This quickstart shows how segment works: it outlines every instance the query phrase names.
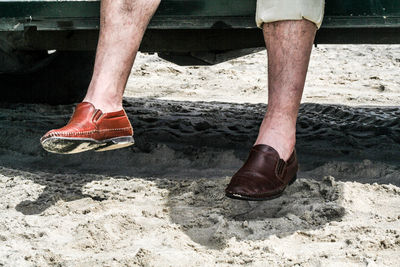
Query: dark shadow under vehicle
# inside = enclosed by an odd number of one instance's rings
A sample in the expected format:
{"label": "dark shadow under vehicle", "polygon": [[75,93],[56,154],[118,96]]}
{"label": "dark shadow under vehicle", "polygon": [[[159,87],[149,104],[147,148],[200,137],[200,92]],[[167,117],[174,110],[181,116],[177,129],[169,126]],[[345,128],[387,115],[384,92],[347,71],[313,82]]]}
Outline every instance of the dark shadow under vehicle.
{"label": "dark shadow under vehicle", "polygon": [[[76,102],[81,100],[90,80],[99,27],[99,1],[16,1],[10,0],[0,2],[0,82],[3,88],[0,101],[43,103],[55,104]],[[256,51],[265,46],[261,30],[256,27],[254,19],[255,15],[256,0],[228,0],[224,1],[204,0],[164,0],[150,24],[140,48],[142,52],[158,53],[160,57],[181,65],[194,65],[215,64]],[[400,43],[400,2],[395,0],[374,0],[370,1],[358,0],[326,0],[326,15],[322,27],[318,32],[315,40],[315,44],[389,44]],[[48,55],[47,51],[58,50],[55,55]]]}

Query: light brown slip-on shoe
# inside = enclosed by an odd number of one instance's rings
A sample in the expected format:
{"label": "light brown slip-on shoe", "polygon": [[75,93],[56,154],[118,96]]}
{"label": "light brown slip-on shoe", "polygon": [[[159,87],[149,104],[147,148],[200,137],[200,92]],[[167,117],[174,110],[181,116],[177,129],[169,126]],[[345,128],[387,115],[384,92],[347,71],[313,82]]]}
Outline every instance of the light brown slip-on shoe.
{"label": "light brown slip-on shoe", "polygon": [[45,134],[40,140],[43,148],[48,151],[53,153],[68,154],[78,153],[90,150],[103,151],[126,147],[134,144],[133,134],[133,130],[128,118],[124,110],[108,113],[104,113],[100,110],[95,108],[90,102],[84,102],[77,105],[75,111],[67,125],[59,129],[52,130]]}
{"label": "light brown slip-on shoe", "polygon": [[251,150],[247,160],[243,166],[232,178],[225,192],[228,197],[236,199],[254,201],[268,200],[276,198],[282,195],[287,186],[293,183],[297,179],[298,163],[295,151],[292,154],[288,160],[286,161],[280,158],[278,152],[273,148],[267,145],[256,145]]}

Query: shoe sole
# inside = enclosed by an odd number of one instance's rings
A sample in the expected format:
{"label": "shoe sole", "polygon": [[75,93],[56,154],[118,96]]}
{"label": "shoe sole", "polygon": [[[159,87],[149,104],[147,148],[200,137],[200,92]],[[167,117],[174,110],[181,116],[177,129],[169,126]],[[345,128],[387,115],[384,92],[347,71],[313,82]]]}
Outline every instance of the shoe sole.
{"label": "shoe sole", "polygon": [[61,154],[74,154],[83,152],[91,150],[95,150],[95,152],[100,152],[118,149],[128,147],[135,144],[134,140],[132,136],[126,136],[122,137],[118,137],[105,140],[98,141],[94,139],[86,138],[78,138],[56,137],[52,137],[48,138],[41,142],[42,147],[47,151],[52,153]]}
{"label": "shoe sole", "polygon": [[297,175],[295,175],[289,183],[287,187],[285,187],[282,191],[277,194],[276,195],[265,198],[256,198],[248,196],[232,193],[226,193],[225,195],[230,198],[233,199],[251,201],[266,201],[275,199],[280,197],[286,189],[286,188],[294,183],[297,179]]}

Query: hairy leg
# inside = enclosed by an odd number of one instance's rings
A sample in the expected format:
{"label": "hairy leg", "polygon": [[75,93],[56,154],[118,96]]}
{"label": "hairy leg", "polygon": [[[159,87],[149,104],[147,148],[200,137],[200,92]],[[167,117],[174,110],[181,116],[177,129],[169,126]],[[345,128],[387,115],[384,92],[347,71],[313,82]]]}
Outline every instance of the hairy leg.
{"label": "hairy leg", "polygon": [[84,101],[92,103],[96,108],[100,109],[104,112],[110,112],[122,109],[122,99],[128,77],[145,31],[150,20],[159,5],[160,0],[101,0],[101,12],[100,33],[96,56],[93,76]]}
{"label": "hairy leg", "polygon": [[282,159],[287,160],[293,151],[296,140],[296,123],[301,99],[304,87],[309,61],[315,34],[317,29],[314,23],[307,20],[295,20],[291,21],[281,21],[263,24],[263,30],[268,56],[268,109],[260,128],[258,137],[255,144],[266,144],[276,149]]}

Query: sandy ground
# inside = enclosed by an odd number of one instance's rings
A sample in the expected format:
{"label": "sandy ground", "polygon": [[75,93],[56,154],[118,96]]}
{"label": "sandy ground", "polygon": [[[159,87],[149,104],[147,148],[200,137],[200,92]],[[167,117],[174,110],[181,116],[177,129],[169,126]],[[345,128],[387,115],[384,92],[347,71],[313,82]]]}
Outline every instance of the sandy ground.
{"label": "sandy ground", "polygon": [[[126,95],[133,97],[148,97],[160,99],[246,103],[267,103],[267,57],[266,52],[260,52],[210,67],[182,67],[168,63],[154,55],[139,55],[136,65],[133,69],[132,78],[128,83]],[[400,45],[361,46],[349,45],[334,46],[330,45],[320,45],[313,49],[303,102],[349,105],[358,105],[397,106],[400,102]]]}
{"label": "sandy ground", "polygon": [[103,153],[85,153],[73,156],[51,155],[41,149],[37,139],[49,129],[62,126],[68,119],[73,107],[24,104],[0,104],[0,266],[290,266],[400,266],[400,46],[320,46],[314,49],[302,107],[299,115],[297,148],[301,164],[300,179],[289,188],[280,199],[260,203],[232,200],[224,197],[223,190],[232,174],[241,166],[255,137],[266,106],[266,54],[262,52],[209,67],[180,67],[160,59],[156,56],[140,54],[129,81],[124,105],[135,129],[137,145],[131,148]]}

